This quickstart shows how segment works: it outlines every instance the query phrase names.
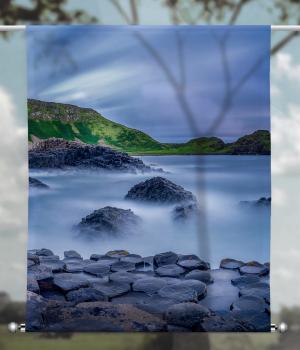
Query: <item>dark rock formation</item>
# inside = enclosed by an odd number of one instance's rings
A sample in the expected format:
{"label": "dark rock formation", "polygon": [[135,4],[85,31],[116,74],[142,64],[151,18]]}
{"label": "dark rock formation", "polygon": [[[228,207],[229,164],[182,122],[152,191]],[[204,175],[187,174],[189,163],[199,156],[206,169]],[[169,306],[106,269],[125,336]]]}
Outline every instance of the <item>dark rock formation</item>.
{"label": "dark rock formation", "polygon": [[169,180],[161,177],[154,177],[132,187],[124,198],[126,199],[151,202],[173,204],[171,203],[190,202],[195,202],[196,200],[195,196],[191,192],[187,191],[182,187],[173,183]]}
{"label": "dark rock formation", "polygon": [[127,210],[108,206],[103,208],[96,210],[91,214],[82,219],[77,227],[81,233],[95,236],[100,235],[106,234],[113,235],[117,235],[134,232],[140,222],[140,218],[136,215],[129,209]]}
{"label": "dark rock formation", "polygon": [[257,200],[251,201],[241,201],[240,204],[241,206],[246,207],[258,208],[263,207],[270,208],[271,206],[271,197],[262,197]]}
{"label": "dark rock formation", "polygon": [[174,220],[183,220],[183,221],[200,214],[200,212],[199,207],[197,203],[193,202],[194,203],[189,203],[180,205],[175,207],[172,212],[172,213]]}
{"label": "dark rock formation", "polygon": [[41,181],[35,178],[31,177],[29,177],[29,186],[33,188],[43,189],[47,189],[50,187]]}
{"label": "dark rock formation", "polygon": [[[261,264],[257,262],[244,263],[231,259],[224,259],[221,264],[222,268],[214,270],[195,255],[182,255],[169,252],[158,254],[153,257],[145,257],[122,250],[111,251],[104,254],[92,254],[90,259],[83,259],[79,253],[72,251],[65,251],[63,260],[48,249],[37,249],[28,252],[28,278],[27,282],[28,302],[26,328],[31,331],[164,331],[172,332],[201,331],[266,331],[270,329],[270,293],[268,272],[269,264]],[[149,264],[149,271],[139,270],[140,260]],[[208,270],[190,268],[199,267],[203,262]],[[242,275],[243,268],[247,268],[246,274]],[[56,267],[62,267],[64,273]],[[266,269],[261,276],[261,269]]]}
{"label": "dark rock formation", "polygon": [[50,138],[34,144],[29,151],[29,168],[66,168],[70,167],[91,168],[96,168],[109,170],[126,171],[134,172],[138,171],[145,172],[151,171],[150,167],[145,165],[142,160],[130,156],[123,152],[119,152],[108,147],[97,145],[91,145],[85,144],[79,141],[67,141],[63,139]]}

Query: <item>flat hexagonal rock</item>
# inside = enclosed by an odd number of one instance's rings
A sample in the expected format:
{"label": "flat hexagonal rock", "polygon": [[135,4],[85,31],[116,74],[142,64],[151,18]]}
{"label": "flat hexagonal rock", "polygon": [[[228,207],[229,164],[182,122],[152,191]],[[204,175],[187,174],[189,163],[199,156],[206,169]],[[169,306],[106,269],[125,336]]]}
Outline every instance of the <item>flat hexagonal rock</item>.
{"label": "flat hexagonal rock", "polygon": [[130,271],[134,271],[135,269],[136,268],[134,263],[122,261],[117,261],[119,262],[114,262],[111,266],[111,271],[115,272],[122,271],[126,271],[126,272]]}
{"label": "flat hexagonal rock", "polygon": [[94,281],[95,282],[91,282],[91,286],[101,292],[108,298],[112,298],[117,296],[122,295],[130,291],[130,285],[126,283],[112,282],[114,281],[104,282],[101,281],[99,282]]}
{"label": "flat hexagonal rock", "polygon": [[213,279],[210,272],[208,271],[198,270],[194,270],[186,274],[184,278],[187,279],[198,280],[206,284],[208,284],[213,283]]}
{"label": "flat hexagonal rock", "polygon": [[167,309],[171,306],[178,302],[171,299],[161,297],[158,295],[150,295],[140,292],[129,292],[127,294],[113,298],[112,298],[111,302],[115,304],[129,304],[155,315],[162,316]]}
{"label": "flat hexagonal rock", "polygon": [[264,299],[268,302],[270,299],[270,288],[269,284],[261,282],[257,282],[259,283],[255,283],[248,286],[240,289],[240,296],[252,296],[259,297]]}
{"label": "flat hexagonal rock", "polygon": [[165,252],[155,255],[153,258],[153,265],[156,267],[160,267],[165,265],[176,264],[176,263],[178,260],[178,255],[173,252]]}
{"label": "flat hexagonal rock", "polygon": [[70,263],[66,263],[64,267],[64,271],[71,273],[80,272],[82,272],[85,265],[81,262],[72,262]]}
{"label": "flat hexagonal rock", "polygon": [[121,258],[120,261],[125,262],[129,262],[135,264],[143,263],[143,260],[141,256],[136,254],[129,254],[126,256]]}
{"label": "flat hexagonal rock", "polygon": [[71,291],[66,294],[66,299],[77,304],[79,303],[93,301],[107,301],[107,297],[99,290],[92,288],[82,288],[75,290]]}
{"label": "flat hexagonal rock", "polygon": [[163,320],[131,305],[113,304],[109,302],[87,302],[79,304],[70,310],[68,309],[63,309],[60,316],[61,321],[45,330],[54,331],[74,331],[74,329],[81,331],[120,331],[124,332],[137,331],[145,332],[152,331],[162,331],[166,329],[166,324]]}
{"label": "flat hexagonal rock", "polygon": [[206,296],[206,297],[199,301],[198,300],[198,304],[204,306],[214,312],[224,314],[224,312],[226,313],[230,312],[231,304],[237,300],[238,300],[238,296],[234,298],[231,295],[227,296],[210,296],[208,292]]}
{"label": "flat hexagonal rock", "polygon": [[36,279],[33,275],[28,275],[27,278],[27,290],[31,292],[39,294],[40,293],[40,289],[38,283]]}
{"label": "flat hexagonal rock", "polygon": [[223,259],[220,264],[220,268],[233,270],[236,269],[237,269],[244,265],[244,262],[238,260],[232,259]]}
{"label": "flat hexagonal rock", "polygon": [[265,275],[269,273],[269,269],[264,265],[256,266],[250,266],[247,265],[240,267],[239,270],[242,275],[254,275],[261,276]]}
{"label": "flat hexagonal rock", "polygon": [[241,297],[236,301],[232,304],[231,309],[235,311],[255,312],[259,313],[260,312],[265,312],[266,307],[265,304],[264,300],[261,298],[256,297],[252,296],[244,296],[246,297]]}
{"label": "flat hexagonal rock", "polygon": [[30,251],[36,255],[41,256],[47,256],[54,255],[54,254],[50,249],[42,248],[43,249],[34,250]]}
{"label": "flat hexagonal rock", "polygon": [[249,330],[242,321],[232,318],[234,317],[224,319],[223,317],[216,315],[217,316],[212,316],[204,318],[204,319],[201,323],[199,329],[200,331],[211,332],[242,332],[249,331]]}
{"label": "flat hexagonal rock", "polygon": [[178,265],[188,270],[193,270],[197,269],[200,270],[208,270],[209,268],[209,264],[201,260],[197,259],[190,259],[188,260],[182,260],[177,262]]}
{"label": "flat hexagonal rock", "polygon": [[171,264],[169,265],[165,265],[158,268],[154,271],[160,276],[173,277],[178,277],[184,273],[185,273],[186,270],[183,268],[175,264]]}
{"label": "flat hexagonal rock", "polygon": [[158,290],[167,285],[167,282],[159,278],[155,277],[150,277],[148,278],[142,278],[134,282],[132,287],[133,291],[139,292],[143,292],[151,295],[152,294],[157,292]]}
{"label": "flat hexagonal rock", "polygon": [[98,277],[102,277],[106,275],[110,272],[110,266],[104,265],[100,263],[96,262],[98,263],[93,263],[88,265],[84,267],[83,271],[90,274],[94,275]]}
{"label": "flat hexagonal rock", "polygon": [[248,330],[252,331],[265,332],[270,332],[271,327],[271,323],[270,314],[269,314],[265,312],[259,312],[259,313],[252,311],[232,311],[231,314],[232,318],[233,318],[242,322],[247,326]]}
{"label": "flat hexagonal rock", "polygon": [[123,283],[131,284],[142,277],[133,273],[125,271],[117,271],[119,272],[114,272],[110,274],[109,275],[109,280],[112,281],[116,282]]}
{"label": "flat hexagonal rock", "polygon": [[199,281],[187,280],[180,283],[168,285],[160,289],[157,293],[162,297],[168,298],[170,299],[174,299],[180,302],[196,301],[200,298],[204,297],[206,293],[206,285]]}
{"label": "flat hexagonal rock", "polygon": [[81,259],[82,261],[82,256],[77,252],[74,250],[69,250],[64,252],[64,257],[67,258],[72,258]]}
{"label": "flat hexagonal rock", "polygon": [[49,268],[53,273],[62,272],[64,269],[65,263],[59,260],[54,261],[54,260],[52,261],[43,261],[40,266],[44,266]]}
{"label": "flat hexagonal rock", "polygon": [[66,301],[65,296],[61,293],[58,291],[42,291],[41,294],[43,297],[43,298],[51,300],[60,301]]}
{"label": "flat hexagonal rock", "polygon": [[198,324],[203,321],[204,318],[209,315],[209,310],[201,305],[189,302],[183,303],[173,305],[166,311],[165,316],[166,321],[170,324],[185,327],[191,329]]}
{"label": "flat hexagonal rock", "polygon": [[244,276],[238,277],[231,280],[232,285],[233,285],[239,288],[248,287],[252,284],[256,283],[260,281],[260,278],[257,276],[250,275],[246,275]]}
{"label": "flat hexagonal rock", "polygon": [[55,275],[53,282],[54,285],[60,289],[65,292],[72,290],[78,289],[82,287],[86,287],[90,284],[89,283],[86,279],[81,276],[76,274],[67,273],[63,273]]}
{"label": "flat hexagonal rock", "polygon": [[33,275],[36,280],[39,281],[50,279],[54,278],[53,277],[52,269],[46,266],[40,265],[34,265],[28,269],[28,275]]}

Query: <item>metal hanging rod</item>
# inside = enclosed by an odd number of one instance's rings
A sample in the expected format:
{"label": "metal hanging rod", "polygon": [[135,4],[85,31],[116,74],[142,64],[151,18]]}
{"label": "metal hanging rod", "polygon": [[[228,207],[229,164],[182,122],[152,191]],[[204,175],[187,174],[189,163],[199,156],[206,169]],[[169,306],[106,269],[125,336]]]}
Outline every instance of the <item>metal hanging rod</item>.
{"label": "metal hanging rod", "polygon": [[[271,25],[271,30],[274,31],[300,31],[300,25]],[[0,25],[0,31],[17,31],[24,30],[26,29],[26,25]],[[255,28],[255,25],[254,26]]]}

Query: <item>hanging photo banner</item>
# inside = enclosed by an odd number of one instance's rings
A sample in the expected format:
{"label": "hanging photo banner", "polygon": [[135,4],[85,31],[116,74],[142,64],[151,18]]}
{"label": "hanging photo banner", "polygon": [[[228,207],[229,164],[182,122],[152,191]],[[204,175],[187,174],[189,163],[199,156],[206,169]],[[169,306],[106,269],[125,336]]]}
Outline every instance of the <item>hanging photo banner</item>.
{"label": "hanging photo banner", "polygon": [[28,284],[26,331],[72,331],[157,332],[270,331],[270,287],[269,283],[271,191],[270,160],[270,26],[27,26],[28,82],[29,201]]}

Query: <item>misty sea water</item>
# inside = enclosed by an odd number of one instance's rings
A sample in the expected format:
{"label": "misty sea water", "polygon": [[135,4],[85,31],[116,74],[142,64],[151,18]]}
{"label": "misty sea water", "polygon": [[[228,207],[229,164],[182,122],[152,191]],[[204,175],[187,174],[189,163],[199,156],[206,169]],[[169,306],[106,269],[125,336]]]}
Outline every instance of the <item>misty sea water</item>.
{"label": "misty sea water", "polygon": [[[238,202],[246,200],[254,200],[271,195],[270,156],[235,156],[214,155],[210,156],[140,156],[145,163],[157,168],[162,168],[166,173],[154,173],[138,174],[73,170],[68,171],[48,170],[38,170],[30,171],[30,175],[49,185],[50,189],[46,190],[31,189],[29,197],[29,226],[28,249],[48,247],[61,256],[65,250],[75,249],[87,258],[93,253],[103,254],[110,250],[125,249],[132,253],[148,256],[167,251],[185,254],[195,254],[211,263],[212,268],[218,267],[220,260],[227,257],[248,261],[256,260],[263,263],[270,260],[270,210],[266,208],[255,209],[242,207]],[[171,213],[174,205],[147,204],[125,200],[124,196],[132,186],[154,176],[163,176],[195,194],[198,200],[202,214],[197,218],[184,223],[174,221]],[[131,210],[143,220],[139,229],[135,234],[128,235],[124,234],[117,238],[107,236],[94,240],[80,239],[74,227],[81,219],[95,210],[107,206],[112,206]]]}

